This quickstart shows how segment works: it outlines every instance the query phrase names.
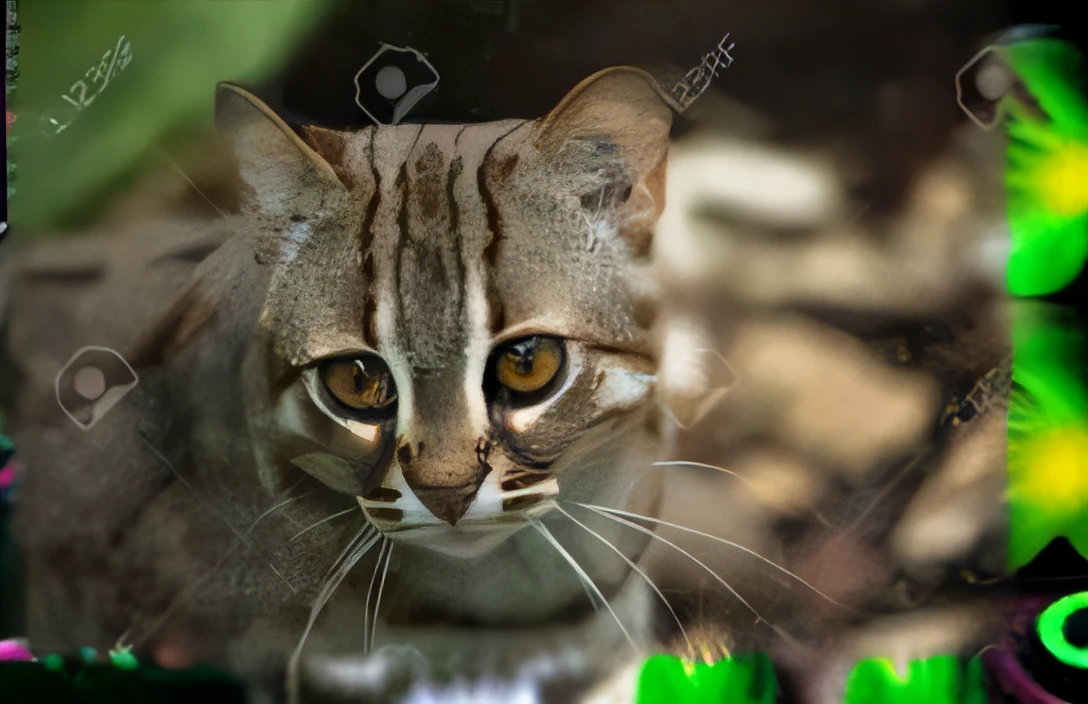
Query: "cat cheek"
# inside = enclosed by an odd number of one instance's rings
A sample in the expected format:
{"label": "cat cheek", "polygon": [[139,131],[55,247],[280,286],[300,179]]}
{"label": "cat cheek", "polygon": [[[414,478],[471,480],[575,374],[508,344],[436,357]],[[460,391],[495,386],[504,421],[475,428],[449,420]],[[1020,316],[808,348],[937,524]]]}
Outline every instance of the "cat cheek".
{"label": "cat cheek", "polygon": [[385,473],[385,463],[380,461],[377,465],[364,461],[347,458],[325,452],[314,452],[293,457],[289,460],[291,464],[305,472],[336,492],[354,496],[369,494],[380,482]]}
{"label": "cat cheek", "polygon": [[361,487],[351,466],[346,460],[335,456],[323,453],[312,453],[290,459],[292,464],[335,491],[342,493],[354,495],[360,493]]}
{"label": "cat cheek", "polygon": [[671,319],[664,331],[657,395],[658,402],[680,427],[686,429],[698,423],[717,405],[736,379],[726,360],[714,350],[714,342],[705,326],[689,318],[678,316]]}
{"label": "cat cheek", "polygon": [[613,412],[630,410],[645,401],[653,393],[656,375],[624,369],[608,369],[598,371],[597,382],[593,397],[595,405],[603,414]]}

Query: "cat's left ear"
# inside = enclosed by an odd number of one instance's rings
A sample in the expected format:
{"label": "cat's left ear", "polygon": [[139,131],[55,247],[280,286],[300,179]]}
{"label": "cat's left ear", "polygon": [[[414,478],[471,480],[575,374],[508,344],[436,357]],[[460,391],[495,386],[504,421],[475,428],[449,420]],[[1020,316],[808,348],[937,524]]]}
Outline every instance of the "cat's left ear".
{"label": "cat's left ear", "polygon": [[[637,220],[653,225],[665,204],[665,173],[673,111],[664,92],[654,78],[644,70],[631,67],[614,67],[599,72],[581,82],[542,120],[536,147],[544,152],[555,155],[566,153],[582,160],[586,169],[606,168],[613,155],[618,155],[624,167],[622,177],[627,183],[617,183],[612,192],[618,194],[618,204],[627,211],[626,221]],[[570,149],[571,145],[596,145],[596,149]]]}
{"label": "cat's left ear", "polygon": [[222,83],[217,86],[215,113],[216,128],[234,156],[243,179],[252,189],[258,208],[265,213],[283,215],[301,214],[309,217],[333,200],[347,195],[347,189],[328,162],[309,146],[266,105],[250,92],[234,84]]}

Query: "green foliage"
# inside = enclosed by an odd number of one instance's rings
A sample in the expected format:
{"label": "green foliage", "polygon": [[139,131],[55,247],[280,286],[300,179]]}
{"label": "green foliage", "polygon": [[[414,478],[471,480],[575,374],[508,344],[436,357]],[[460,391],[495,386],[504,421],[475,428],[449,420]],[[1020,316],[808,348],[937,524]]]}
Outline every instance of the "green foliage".
{"label": "green foliage", "polygon": [[[21,4],[21,78],[16,99],[18,146],[19,187],[10,207],[10,218],[17,228],[49,227],[91,217],[117,188],[132,179],[152,148],[166,138],[211,129],[215,83],[226,80],[252,83],[266,79],[289,58],[297,41],[305,37],[330,4],[311,0],[235,1],[146,0],[138,2],[83,0],[79,2],[34,2]],[[61,97],[72,92],[77,81],[84,80],[89,98],[102,84],[91,71],[124,35],[131,47],[131,63],[112,77],[85,108],[78,111]],[[67,129],[49,138],[42,135],[40,118],[65,114],[74,117]]]}
{"label": "green foliage", "polygon": [[927,659],[910,661],[905,676],[901,677],[889,659],[870,659],[859,662],[848,677],[843,700],[843,704],[987,704],[984,670],[980,657],[971,660],[964,666],[956,656],[940,656]]}
{"label": "green foliage", "polygon": [[1019,386],[1010,396],[1007,453],[1009,524],[1008,570],[1013,571],[1024,566],[1057,537],[1065,537],[1081,554],[1088,554],[1088,475],[1083,471],[1088,454],[1088,396],[1081,369],[1088,344],[1073,318],[1050,307],[1019,303],[1014,306],[1013,329],[1014,366],[1012,379]]}
{"label": "green foliage", "polygon": [[1010,294],[1021,296],[1038,296],[1056,292],[1071,283],[1081,271],[1088,256],[1088,105],[1078,85],[1083,66],[1082,57],[1073,44],[1049,38],[1014,43],[994,51],[1011,66],[1037,105],[1029,107],[1013,94],[1003,99],[1010,116],[1006,123],[1009,139],[1005,180],[1008,194],[1007,208],[1012,241],[1007,277]]}
{"label": "green foliage", "polygon": [[639,677],[636,704],[772,704],[776,701],[777,687],[773,664],[766,655],[756,653],[722,660],[709,664],[700,662],[690,663],[672,656],[660,655],[649,658],[643,665]]}

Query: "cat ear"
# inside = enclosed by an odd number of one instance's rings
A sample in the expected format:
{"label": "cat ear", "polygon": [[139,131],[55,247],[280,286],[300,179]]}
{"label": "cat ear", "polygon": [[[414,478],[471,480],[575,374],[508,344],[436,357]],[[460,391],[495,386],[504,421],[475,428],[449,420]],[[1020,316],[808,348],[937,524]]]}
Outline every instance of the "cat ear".
{"label": "cat ear", "polygon": [[610,137],[633,167],[642,171],[656,167],[667,151],[672,115],[667,96],[652,76],[644,70],[622,66],[603,70],[584,80],[567,94],[555,108],[543,119],[537,146],[545,150],[557,150],[573,138],[597,139]]}
{"label": "cat ear", "polygon": [[[555,156],[564,154],[579,161],[578,167],[607,174],[614,171],[610,164],[618,155],[622,168],[611,179],[617,181],[601,191],[601,201],[625,209],[623,221],[629,225],[624,233],[629,239],[637,239],[640,249],[648,244],[650,226],[658,219],[665,202],[665,173],[673,111],[668,97],[650,73],[633,67],[614,67],[599,72],[581,82],[541,121],[537,149]],[[593,194],[586,194],[586,204],[592,208]]]}
{"label": "cat ear", "polygon": [[252,94],[240,87],[229,83],[217,85],[215,115],[216,128],[234,156],[243,180],[252,188],[258,209],[268,214],[289,215],[300,214],[309,216],[321,209],[329,199],[345,196],[348,190],[337,176],[330,164],[311,148],[265,104]]}

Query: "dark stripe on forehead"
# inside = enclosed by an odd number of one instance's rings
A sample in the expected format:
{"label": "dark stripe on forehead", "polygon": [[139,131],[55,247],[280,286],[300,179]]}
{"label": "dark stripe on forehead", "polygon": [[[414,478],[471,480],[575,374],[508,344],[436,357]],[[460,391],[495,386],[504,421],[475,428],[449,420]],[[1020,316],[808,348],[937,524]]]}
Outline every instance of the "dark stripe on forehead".
{"label": "dark stripe on forehead", "polygon": [[360,255],[362,259],[362,272],[364,289],[367,299],[364,305],[364,314],[362,324],[364,339],[372,346],[377,347],[377,332],[374,320],[377,294],[374,267],[374,255],[372,249],[374,239],[373,224],[380,205],[382,189],[381,176],[376,164],[375,153],[376,128],[371,128],[368,158],[373,183],[360,233]]}
{"label": "dark stripe on forehead", "polygon": [[392,264],[395,269],[393,294],[396,298],[398,344],[418,378],[442,372],[454,379],[460,378],[453,369],[462,365],[469,332],[466,323],[466,265],[462,242],[466,203],[459,201],[465,197],[458,185],[464,170],[464,157],[453,153],[454,128],[429,125],[405,158],[397,182],[401,200],[397,214],[398,241]]}
{"label": "dark stripe on forehead", "polygon": [[[408,184],[407,161],[400,166],[394,185],[399,190],[399,198],[397,218],[398,237],[394,251],[393,274],[394,290],[399,292],[401,288],[401,269],[404,249],[408,244],[409,237],[408,226]],[[404,311],[403,302],[400,295],[395,295],[397,327],[401,334],[404,334],[403,321]]]}
{"label": "dark stripe on forehead", "polygon": [[[399,200],[397,216],[398,238],[394,253],[394,264],[393,277],[395,288],[398,292],[402,290],[401,279],[401,271],[404,248],[408,245],[409,235],[408,219],[409,213],[408,163],[426,125],[421,125],[411,145],[399,170],[395,185],[399,191]],[[402,296],[396,295],[397,313],[396,317],[398,328],[403,336],[404,310]]]}
{"label": "dark stripe on forehead", "polygon": [[500,136],[491,144],[484,154],[477,172],[477,185],[486,211],[488,227],[490,231],[491,237],[484,250],[484,257],[489,267],[493,266],[497,260],[498,250],[503,236],[501,215],[496,207],[494,198],[487,184],[487,172],[493,152],[502,141],[529,122],[523,122]]}
{"label": "dark stripe on forehead", "polygon": [[373,224],[379,206],[381,194],[381,176],[376,164],[375,152],[376,128],[371,128],[368,155],[369,168],[373,179],[372,190],[368,203],[360,235],[360,252],[365,257],[372,257],[370,250],[374,239]]}
{"label": "dark stripe on forehead", "polygon": [[455,196],[455,185],[463,170],[463,160],[461,156],[457,156],[451,162],[447,176],[446,191],[449,209],[449,225],[452,238],[458,276],[458,287],[460,294],[458,298],[457,315],[459,320],[464,318],[466,269],[462,249],[462,239],[460,229],[460,209]]}

